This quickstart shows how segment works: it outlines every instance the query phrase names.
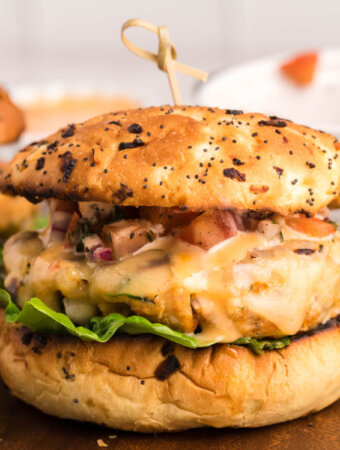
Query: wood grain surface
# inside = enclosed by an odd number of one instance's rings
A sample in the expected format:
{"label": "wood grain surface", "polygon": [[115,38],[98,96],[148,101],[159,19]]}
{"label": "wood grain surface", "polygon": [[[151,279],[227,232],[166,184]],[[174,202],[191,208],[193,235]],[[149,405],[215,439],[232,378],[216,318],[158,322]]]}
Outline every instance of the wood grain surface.
{"label": "wood grain surface", "polygon": [[112,430],[93,425],[58,419],[44,414],[10,396],[5,387],[0,382],[0,450],[46,450],[82,450],[101,449],[97,440],[102,440],[102,444],[107,444],[109,449],[138,450],[210,449],[247,450],[268,449],[317,450],[340,449],[340,401],[323,411],[308,417],[287,423],[259,429],[246,429],[242,430],[230,429],[198,429],[180,433],[152,434],[136,434]]}

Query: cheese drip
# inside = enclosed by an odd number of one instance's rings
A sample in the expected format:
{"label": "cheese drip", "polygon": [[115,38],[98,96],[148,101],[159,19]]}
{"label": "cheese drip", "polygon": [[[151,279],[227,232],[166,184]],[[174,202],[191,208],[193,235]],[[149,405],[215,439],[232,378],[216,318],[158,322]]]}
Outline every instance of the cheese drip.
{"label": "cheese drip", "polygon": [[[201,331],[194,336],[201,342],[231,342],[242,336],[261,337],[281,337],[310,329],[340,313],[339,289],[340,285],[340,240],[338,232],[330,238],[301,240],[301,235],[283,227],[284,242],[277,237],[267,241],[259,232],[238,232],[236,236],[217,245],[206,252],[199,248],[172,237],[159,238],[120,262],[88,262],[84,256],[65,249],[61,243],[56,243],[45,250],[37,233],[26,233],[13,236],[6,244],[4,254],[5,265],[8,272],[4,285],[10,290],[16,283],[18,304],[22,306],[29,298],[36,296],[57,311],[63,307],[63,299],[67,298],[67,308],[72,307],[72,317],[77,318],[77,306],[70,304],[72,300],[93,305],[103,314],[116,311],[126,314],[139,314],[155,322],[160,322],[180,331],[193,333],[199,324]],[[294,249],[310,249],[309,255],[297,254]]]}

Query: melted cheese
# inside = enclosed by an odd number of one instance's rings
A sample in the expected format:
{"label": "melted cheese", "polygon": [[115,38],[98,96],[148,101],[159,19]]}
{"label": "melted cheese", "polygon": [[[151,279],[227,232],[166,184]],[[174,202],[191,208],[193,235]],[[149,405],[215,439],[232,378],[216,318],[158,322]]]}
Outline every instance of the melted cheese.
{"label": "melted cheese", "polygon": [[301,258],[292,257],[290,252],[285,248],[279,247],[271,252],[270,257],[266,254],[258,257],[251,262],[241,263],[233,267],[233,278],[237,292],[241,293],[244,307],[273,323],[285,335],[295,334],[302,327],[308,308],[315,295],[315,280],[321,281],[324,273],[322,269],[324,258],[320,255],[310,258]]}
{"label": "melted cheese", "polygon": [[[182,331],[192,332],[195,326],[195,316],[199,318],[202,332],[194,336],[203,343],[216,342],[231,342],[242,336],[265,336],[280,337],[311,328],[330,317],[340,313],[339,291],[340,285],[340,234],[321,240],[301,239],[301,234],[283,228],[284,243],[277,237],[268,241],[258,232],[239,232],[235,237],[221,243],[206,252],[197,247],[170,237],[157,239],[123,261],[112,263],[103,262],[97,263],[89,262],[81,255],[77,256],[58,243],[44,250],[38,245],[32,245],[31,239],[10,239],[6,245],[4,256],[6,267],[9,273],[5,282],[7,287],[15,277],[23,282],[18,291],[18,303],[23,304],[30,296],[38,296],[54,309],[60,308],[60,298],[67,298],[66,304],[73,317],[77,316],[76,302],[82,301],[98,306],[103,313],[107,313],[124,304],[133,312],[166,324]],[[312,248],[316,251],[309,256],[293,253],[295,248]],[[17,262],[30,252],[32,248],[31,268]],[[75,300],[75,304],[70,304],[70,299]]]}

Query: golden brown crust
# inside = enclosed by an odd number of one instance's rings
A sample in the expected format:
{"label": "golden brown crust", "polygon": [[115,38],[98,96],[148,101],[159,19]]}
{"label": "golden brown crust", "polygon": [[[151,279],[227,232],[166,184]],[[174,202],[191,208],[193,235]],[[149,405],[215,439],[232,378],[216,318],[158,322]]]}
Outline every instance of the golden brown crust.
{"label": "golden brown crust", "polygon": [[25,126],[23,113],[10,99],[7,93],[4,89],[0,87],[0,144],[10,143],[11,142],[17,140],[20,135],[24,129]]}
{"label": "golden brown crust", "polygon": [[8,190],[35,199],[54,197],[89,201],[94,200],[124,205],[143,206],[186,206],[193,210],[204,210],[212,208],[271,209],[283,214],[289,214],[302,210],[314,213],[337,197],[340,175],[340,169],[337,150],[332,136],[282,119],[271,118],[261,114],[239,114],[239,112],[201,107],[157,107],[107,114],[96,117],[82,124],[67,126],[47,139],[31,145],[17,155],[2,176],[2,190]]}
{"label": "golden brown crust", "polygon": [[247,349],[235,346],[217,345],[204,349],[192,350],[152,336],[117,336],[107,344],[85,343],[76,338],[55,336],[44,339],[23,329],[4,323],[3,314],[0,310],[0,373],[14,395],[50,414],[61,417],[94,422],[119,429],[149,432],[155,431],[178,430],[203,426],[224,427],[255,427],[290,420],[324,408],[340,397],[340,328],[334,319],[330,327],[295,341],[285,349],[267,352],[261,356],[256,356]]}

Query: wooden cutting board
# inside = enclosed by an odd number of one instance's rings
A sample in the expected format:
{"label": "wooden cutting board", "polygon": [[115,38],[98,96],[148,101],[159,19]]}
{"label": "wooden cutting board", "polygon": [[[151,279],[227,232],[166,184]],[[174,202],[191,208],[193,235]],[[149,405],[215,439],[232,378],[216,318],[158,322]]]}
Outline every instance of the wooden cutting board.
{"label": "wooden cutting board", "polygon": [[85,450],[100,449],[102,445],[107,444],[107,449],[140,450],[206,449],[251,450],[284,449],[301,450],[340,449],[340,401],[323,411],[308,417],[284,424],[258,429],[248,429],[244,430],[228,429],[217,430],[211,429],[198,429],[180,433],[152,434],[136,434],[106,429],[101,427],[67,420],[63,420],[48,416],[10,396],[5,387],[0,382],[0,450]]}

